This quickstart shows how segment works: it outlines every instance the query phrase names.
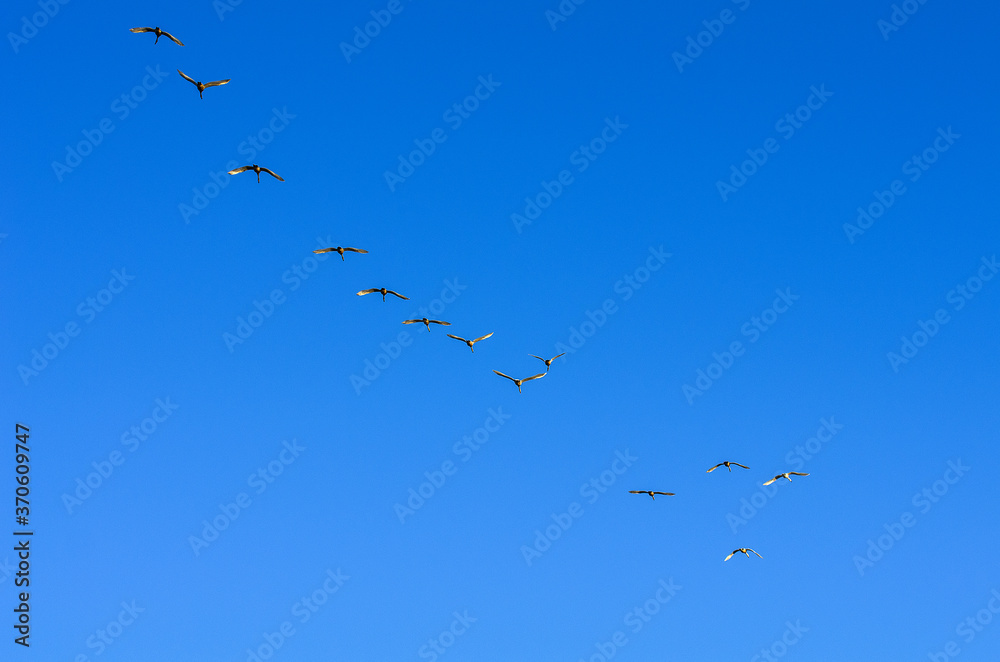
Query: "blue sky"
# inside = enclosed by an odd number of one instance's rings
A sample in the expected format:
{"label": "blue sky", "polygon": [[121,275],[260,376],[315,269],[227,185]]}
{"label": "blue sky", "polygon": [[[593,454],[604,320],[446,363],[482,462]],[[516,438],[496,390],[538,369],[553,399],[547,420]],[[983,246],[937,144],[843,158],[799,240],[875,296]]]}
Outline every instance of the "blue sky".
{"label": "blue sky", "polygon": [[[43,660],[533,660],[994,659],[1000,647],[1000,577],[985,551],[994,545],[997,407],[998,233],[995,215],[997,9],[970,5],[841,2],[789,7],[744,0],[688,3],[523,2],[455,7],[408,1],[277,6],[254,2],[47,4],[43,1],[5,5],[2,260],[4,412],[10,434],[3,484],[13,502],[15,422],[30,427],[31,653],[7,639],[2,646]],[[12,543],[0,552],[3,608],[17,606]],[[517,388],[491,371],[525,378],[563,350],[546,377]],[[254,162],[287,180],[230,175],[225,170]],[[128,28],[161,25],[186,43],[178,45]],[[233,79],[199,97],[177,68],[199,81]],[[353,245],[370,253],[321,258],[312,249]],[[353,294],[383,285],[410,297],[405,301]],[[400,324],[423,315],[453,323],[448,327]],[[494,332],[471,352],[447,333],[471,338]],[[811,474],[763,487],[762,482],[786,470]],[[723,558],[737,547],[752,547],[764,558]],[[705,474],[723,459],[751,468]],[[654,501],[629,489],[677,492]]]}

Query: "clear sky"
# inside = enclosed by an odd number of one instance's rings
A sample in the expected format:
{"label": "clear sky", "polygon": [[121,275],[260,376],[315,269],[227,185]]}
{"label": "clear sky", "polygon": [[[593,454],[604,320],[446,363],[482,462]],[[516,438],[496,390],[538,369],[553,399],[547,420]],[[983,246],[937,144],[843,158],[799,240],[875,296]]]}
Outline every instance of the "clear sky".
{"label": "clear sky", "polygon": [[[795,6],[746,0],[684,3],[564,1],[447,4],[405,0],[278,5],[250,0],[145,3],[18,0],[4,4],[1,251],[4,426],[0,599],[8,616],[29,590],[30,652],[5,628],[2,659],[69,660],[866,660],[995,660],[1000,649],[1000,573],[995,560],[1000,278],[996,207],[998,9],[981,4],[829,2]],[[15,424],[30,427],[30,587],[15,588]],[[562,351],[546,376],[517,388],[491,371],[527,378]],[[162,26],[186,44],[135,33],[131,26]],[[224,171],[256,162],[285,178],[239,174]],[[232,79],[199,95],[175,70],[203,82]],[[362,247],[368,254],[313,256],[326,246]],[[383,285],[410,298],[402,300],[354,292]],[[452,322],[450,327],[400,324],[421,316]],[[447,333],[471,339],[494,332],[471,351]],[[788,470],[807,474],[767,486],[761,483]],[[748,469],[705,471],[725,459]],[[676,492],[653,500],[630,489]]]}

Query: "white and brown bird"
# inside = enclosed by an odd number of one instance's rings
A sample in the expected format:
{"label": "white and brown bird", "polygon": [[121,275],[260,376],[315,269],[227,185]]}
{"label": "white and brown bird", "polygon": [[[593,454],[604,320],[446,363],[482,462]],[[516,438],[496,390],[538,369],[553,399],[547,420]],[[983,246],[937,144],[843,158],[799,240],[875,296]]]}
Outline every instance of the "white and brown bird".
{"label": "white and brown bird", "polygon": [[722,466],[725,466],[731,473],[731,465],[739,466],[745,469],[749,469],[750,468],[737,462],[725,461],[718,464],[706,471],[709,473]]}
{"label": "white and brown bird", "polygon": [[749,559],[749,553],[747,552],[752,552],[758,556],[758,557],[763,558],[756,551],[750,548],[738,548],[729,554],[723,561],[727,561],[737,553],[743,552]]}
{"label": "white and brown bird", "polygon": [[154,45],[157,43],[160,36],[165,36],[180,46],[184,46],[184,44],[178,39],[169,33],[157,27],[137,27],[130,29],[130,32],[136,33],[151,32],[156,34],[156,40],[154,41]]}
{"label": "white and brown bird", "polygon": [[430,330],[429,325],[432,323],[440,325],[449,326],[451,325],[451,323],[443,321],[429,319],[427,318],[422,318],[418,319],[414,319],[408,320],[403,321],[403,324],[422,323],[426,326],[428,331]]}
{"label": "white and brown bird", "polygon": [[409,298],[389,289],[382,287],[384,288],[372,288],[360,291],[356,293],[359,297],[365,295],[372,293],[381,293],[384,302],[387,294],[391,294],[404,300],[408,300]]}
{"label": "white and brown bird", "polygon": [[178,69],[178,73],[184,78],[196,86],[199,92],[200,98],[203,98],[203,93],[205,89],[214,86],[220,86],[228,83],[232,79],[227,79],[205,83],[195,80],[188,76]]}
{"label": "white and brown bird", "polygon": [[786,478],[790,483],[791,481],[790,475],[803,476],[808,476],[808,473],[803,473],[797,472],[791,471],[793,472],[786,472],[775,476],[771,479],[764,483],[763,485],[769,485],[778,480],[782,478]]}
{"label": "white and brown bird", "polygon": [[643,491],[629,490],[629,493],[638,494],[647,494],[655,500],[655,495],[664,495],[673,496],[676,494],[674,493],[658,491]]}
{"label": "white and brown bird", "polygon": [[284,179],[269,169],[255,164],[243,166],[227,172],[231,175],[235,175],[250,170],[254,171],[257,175],[258,183],[260,182],[260,172],[266,172],[278,180],[284,182]]}
{"label": "white and brown bird", "polygon": [[550,366],[553,361],[559,358],[565,354],[565,352],[563,352],[554,357],[550,359],[545,359],[539,356],[535,355],[529,355],[540,360],[545,364],[546,368],[546,372],[548,372]]}
{"label": "white and brown bird", "polygon": [[507,375],[496,370],[493,370],[494,373],[500,376],[508,379],[514,382],[517,386],[519,393],[521,392],[521,385],[525,382],[539,378],[544,377],[546,373],[540,373],[526,378],[520,379],[516,379]]}
{"label": "white and brown bird", "polygon": [[449,337],[466,343],[473,352],[474,353],[473,345],[477,342],[488,338],[492,336],[494,332],[490,332],[490,333],[472,340],[468,340],[453,334],[445,334]]}
{"label": "white and brown bird", "polygon": [[[368,254],[367,250],[348,247],[329,247],[312,251],[316,254],[321,254],[331,252],[338,252],[344,262],[344,252],[354,252],[362,254]],[[372,291],[378,291],[377,289]]]}

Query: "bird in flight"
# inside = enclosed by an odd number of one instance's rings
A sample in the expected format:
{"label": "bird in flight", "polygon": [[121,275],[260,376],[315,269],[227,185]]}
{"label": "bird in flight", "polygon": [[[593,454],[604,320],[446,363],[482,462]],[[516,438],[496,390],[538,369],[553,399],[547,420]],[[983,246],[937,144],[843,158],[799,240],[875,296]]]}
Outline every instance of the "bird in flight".
{"label": "bird in flight", "polygon": [[205,83],[198,81],[196,81],[191,78],[178,69],[178,73],[184,78],[193,84],[198,88],[200,96],[203,100],[203,92],[206,88],[214,86],[220,86],[228,83],[232,79],[227,79]]}
{"label": "bird in flight", "polygon": [[129,30],[134,33],[152,32],[156,34],[156,40],[154,41],[154,45],[157,43],[160,36],[165,36],[179,45],[184,47],[184,44],[178,39],[169,33],[157,27],[154,28],[150,27],[136,27]]}
{"label": "bird in flight", "polygon": [[452,334],[445,334],[449,336],[448,337],[459,340],[467,344],[474,353],[473,345],[475,343],[492,336],[494,332],[488,334],[480,337],[473,340],[468,340]]}
{"label": "bird in flight", "polygon": [[540,360],[545,364],[547,373],[552,362],[565,354],[565,351],[552,358],[547,360],[539,356],[533,355],[529,355]]}
{"label": "bird in flight", "polygon": [[517,386],[519,393],[521,392],[521,385],[525,382],[539,378],[544,377],[546,373],[540,373],[526,378],[520,379],[516,379],[498,371],[494,370],[492,371],[498,375],[506,378],[514,382]]}
{"label": "bird in flight", "polygon": [[359,297],[360,296],[372,293],[381,293],[384,302],[387,294],[391,294],[396,296],[404,300],[408,300],[408,297],[402,295],[396,292],[383,287],[384,288],[372,288],[360,291],[356,293]]}
{"label": "bird in flight", "polygon": [[441,325],[450,326],[451,323],[443,321],[434,320],[426,318],[419,319],[412,319],[403,321],[403,324],[422,323],[426,325],[428,332],[430,329],[428,325],[432,323]]}
{"label": "bird in flight", "polygon": [[258,164],[253,164],[237,168],[228,172],[231,175],[235,175],[252,169],[257,174],[258,184],[260,181],[260,173],[264,171],[280,181],[285,181],[283,178],[267,168],[256,165]]}
{"label": "bird in flight", "polygon": [[[348,247],[331,247],[322,249],[318,249],[313,251],[316,254],[321,254],[331,252],[338,252],[341,256],[343,261],[345,261],[344,256],[344,252],[354,252],[364,254],[368,254],[367,250]],[[369,290],[372,291],[381,291],[379,290]]]}
{"label": "bird in flight", "polygon": [[731,465],[739,466],[745,469],[749,469],[750,468],[737,462],[725,461],[718,464],[706,471],[709,473],[713,471],[721,466],[725,466],[731,473]]}
{"label": "bird in flight", "polygon": [[665,495],[672,496],[676,494],[674,493],[658,491],[643,491],[629,490],[629,493],[638,494],[647,494],[655,500],[655,495],[659,494],[660,495]]}
{"label": "bird in flight", "polygon": [[775,476],[771,479],[762,485],[769,485],[778,480],[782,478],[786,478],[790,483],[791,481],[790,475],[804,476],[808,476],[808,473],[803,473],[797,472],[791,471],[793,472],[786,472]]}
{"label": "bird in flight", "polygon": [[749,553],[747,552],[752,552],[758,556],[758,557],[763,558],[755,550],[748,548],[738,548],[729,554],[723,561],[727,561],[734,555],[741,552],[745,554],[749,559]]}

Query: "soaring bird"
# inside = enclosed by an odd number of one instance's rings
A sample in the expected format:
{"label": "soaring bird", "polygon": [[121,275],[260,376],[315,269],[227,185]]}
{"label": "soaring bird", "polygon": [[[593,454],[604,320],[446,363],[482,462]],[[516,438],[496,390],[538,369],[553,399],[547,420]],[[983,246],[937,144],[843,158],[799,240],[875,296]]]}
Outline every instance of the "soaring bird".
{"label": "soaring bird", "polygon": [[748,548],[738,548],[729,554],[723,561],[727,561],[734,555],[741,552],[745,554],[749,559],[749,553],[747,552],[752,552],[758,556],[758,557],[763,558],[755,550]]}
{"label": "soaring bird", "polygon": [[160,36],[165,36],[179,45],[184,47],[184,44],[178,39],[169,33],[157,27],[136,27],[129,30],[134,33],[152,32],[156,34],[156,40],[154,41],[154,45],[157,43]]}
{"label": "soaring bird", "polygon": [[193,84],[198,88],[200,96],[203,100],[203,92],[206,88],[214,86],[220,86],[228,83],[232,79],[227,79],[205,83],[198,81],[196,81],[191,78],[178,69],[178,73],[184,78]]}
{"label": "soaring bird", "polygon": [[434,320],[426,318],[421,318],[419,319],[415,319],[407,320],[403,321],[403,324],[422,323],[426,326],[429,332],[429,324],[432,323],[441,325],[450,326],[451,323],[443,321]]}
{"label": "soaring bird", "polygon": [[675,493],[656,491],[640,491],[630,490],[629,493],[638,494],[647,494],[655,500],[655,495],[659,494],[660,495],[666,495],[671,496],[675,495]]}
{"label": "soaring bird", "polygon": [[793,472],[786,472],[775,476],[771,479],[762,485],[769,485],[774,482],[782,478],[786,478],[790,483],[791,481],[790,475],[804,476],[808,476],[808,473],[803,473],[797,472],[791,471]]}
{"label": "soaring bird", "polygon": [[459,340],[467,344],[474,353],[474,349],[473,346],[475,343],[488,338],[492,336],[494,332],[490,332],[490,333],[472,340],[468,340],[453,334],[445,334],[449,336],[448,337]]}
{"label": "soaring bird", "polygon": [[565,354],[564,352],[550,359],[545,359],[539,356],[533,355],[529,355],[540,360],[545,364],[546,368],[546,372],[548,372],[550,366],[553,361]]}
{"label": "soaring bird", "polygon": [[498,375],[506,378],[514,382],[517,386],[519,393],[521,392],[521,385],[525,382],[539,378],[544,377],[546,373],[540,373],[526,378],[520,379],[516,379],[498,371],[494,370],[492,371]]}
{"label": "soaring bird", "polygon": [[396,292],[383,287],[384,288],[372,288],[360,291],[356,293],[359,297],[360,296],[372,293],[381,293],[384,302],[387,294],[391,294],[396,296],[404,300],[408,300],[408,297],[402,295]]}
{"label": "soaring bird", "polygon": [[257,174],[258,184],[260,181],[260,173],[264,171],[280,181],[285,181],[284,179],[269,169],[254,164],[237,168],[228,172],[228,174],[233,175],[241,173],[245,171],[252,170]]}
{"label": "soaring bird", "polygon": [[[368,254],[367,250],[348,247],[332,247],[321,249],[319,249],[312,251],[316,254],[321,254],[329,252],[338,252],[341,256],[344,262],[344,252],[354,252],[364,254]],[[371,291],[377,291],[376,289]]]}
{"label": "soaring bird", "polygon": [[725,466],[731,473],[731,465],[739,466],[745,469],[749,469],[750,468],[737,462],[725,461],[718,464],[706,471],[709,473],[721,466]]}

